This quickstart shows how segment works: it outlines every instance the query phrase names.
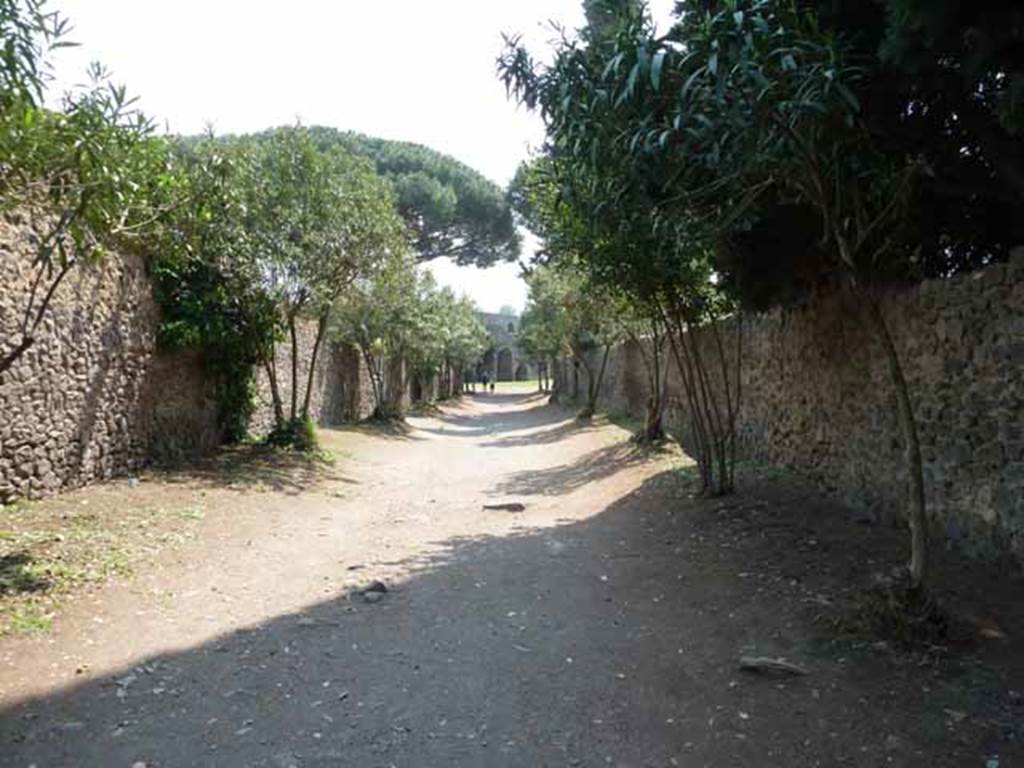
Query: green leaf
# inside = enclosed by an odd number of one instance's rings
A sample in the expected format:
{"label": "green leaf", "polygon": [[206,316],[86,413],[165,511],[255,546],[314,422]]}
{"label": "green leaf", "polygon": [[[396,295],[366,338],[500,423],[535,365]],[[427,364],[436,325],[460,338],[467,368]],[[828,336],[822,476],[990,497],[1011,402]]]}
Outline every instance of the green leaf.
{"label": "green leaf", "polygon": [[652,57],[650,77],[652,86],[656,91],[660,89],[662,69],[666,55],[664,51],[660,51]]}
{"label": "green leaf", "polygon": [[836,86],[837,90],[849,106],[855,111],[860,112],[860,103],[855,94],[844,84],[837,81]]}

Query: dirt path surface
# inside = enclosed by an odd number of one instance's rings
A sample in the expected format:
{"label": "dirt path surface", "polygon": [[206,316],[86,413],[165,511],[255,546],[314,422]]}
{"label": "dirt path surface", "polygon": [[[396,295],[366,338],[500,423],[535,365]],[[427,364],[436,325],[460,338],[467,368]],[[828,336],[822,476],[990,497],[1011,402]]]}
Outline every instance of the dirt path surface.
{"label": "dirt path surface", "polygon": [[[524,766],[1017,766],[1023,758],[1019,668],[975,656],[951,666],[870,651],[845,653],[824,641],[813,610],[843,578],[835,553],[854,534],[865,548],[880,532],[848,523],[844,529],[770,517],[765,502],[745,496],[713,506],[691,500],[676,457],[638,455],[615,425],[582,427],[534,395],[489,395],[412,422],[407,434],[324,430],[323,441],[341,456],[336,471],[309,487],[286,483],[270,488],[171,485],[146,491],[201,497],[206,512],[192,540],[158,555],[135,575],[70,602],[50,636],[0,641],[0,766],[165,768],[194,766],[361,767]],[[739,672],[736,660],[745,653],[785,657],[809,668],[808,677],[768,679]],[[357,592],[375,579],[390,590],[372,603]],[[1011,640],[992,646],[996,661],[1015,658]],[[789,570],[786,553],[805,559],[810,573]],[[482,507],[513,502],[526,505],[522,512]],[[1019,626],[1003,623],[1000,633],[1020,637]]]}

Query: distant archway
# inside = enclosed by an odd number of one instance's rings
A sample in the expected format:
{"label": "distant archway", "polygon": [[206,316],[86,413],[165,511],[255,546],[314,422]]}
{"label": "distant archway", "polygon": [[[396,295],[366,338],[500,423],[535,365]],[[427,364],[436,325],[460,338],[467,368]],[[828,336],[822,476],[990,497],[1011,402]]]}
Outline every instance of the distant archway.
{"label": "distant archway", "polygon": [[503,348],[498,352],[497,359],[497,379],[500,381],[510,381],[514,379],[513,366],[513,356],[512,351],[508,348]]}
{"label": "distant archway", "polygon": [[529,371],[528,366],[524,363],[520,363],[515,371],[515,381],[526,381],[529,377]]}

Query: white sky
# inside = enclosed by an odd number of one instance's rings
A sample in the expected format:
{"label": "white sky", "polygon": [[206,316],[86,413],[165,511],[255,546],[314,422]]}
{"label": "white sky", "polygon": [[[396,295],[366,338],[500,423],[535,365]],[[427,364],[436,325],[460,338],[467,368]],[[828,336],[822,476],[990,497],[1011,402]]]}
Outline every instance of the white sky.
{"label": "white sky", "polygon": [[[502,48],[501,32],[522,33],[532,51],[539,52],[553,36],[545,22],[554,20],[574,30],[581,22],[580,0],[297,0],[282,4],[234,0],[51,0],[51,5],[70,17],[79,48],[65,50],[58,59],[58,84],[78,82],[90,60],[100,60],[139,98],[142,109],[176,133],[197,133],[210,123],[218,133],[246,133],[296,121],[420,143],[458,158],[504,186],[530,147],[539,144],[543,134],[539,120],[506,100],[504,88],[495,75],[495,60]],[[471,295],[484,311],[495,311],[506,303],[522,308],[526,290],[513,263],[482,271],[439,261],[430,264],[439,280]],[[652,0],[655,18],[666,19],[673,0]],[[528,257],[535,246],[528,242],[523,254]]]}

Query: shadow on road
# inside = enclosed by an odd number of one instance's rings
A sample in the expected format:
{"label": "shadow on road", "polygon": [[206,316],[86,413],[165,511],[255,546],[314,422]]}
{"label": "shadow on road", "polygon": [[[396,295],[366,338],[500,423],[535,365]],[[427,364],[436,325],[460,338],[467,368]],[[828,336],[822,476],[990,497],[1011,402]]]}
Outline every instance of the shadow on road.
{"label": "shadow on road", "polygon": [[[923,668],[883,654],[831,652],[806,596],[836,590],[841,583],[823,567],[845,557],[854,568],[869,554],[894,552],[889,529],[856,527],[825,506],[803,508],[791,526],[792,510],[768,511],[739,496],[728,507],[689,500],[691,489],[676,472],[665,472],[586,520],[505,536],[459,537],[440,542],[437,551],[403,562],[409,573],[376,605],[349,593],[190,648],[138,660],[136,666],[0,711],[0,766],[154,766],[440,766],[651,765],[782,766],[975,765],[986,754],[999,753],[1007,766],[1022,757],[1020,725],[996,724],[1010,681],[992,671],[988,687],[970,691],[970,717],[951,730],[944,712],[965,707],[965,678],[954,684],[941,667]],[[785,655],[812,668],[811,677],[781,681],[741,676],[735,666],[740,652]],[[807,568],[783,573],[777,560],[806,540],[808,531],[848,542],[845,550],[799,552]],[[583,462],[595,466],[610,454]]]}
{"label": "shadow on road", "polygon": [[620,442],[596,449],[567,464],[536,470],[526,470],[513,473],[497,485],[496,492],[500,495],[564,495],[591,483],[604,479],[629,467],[643,462],[648,457],[631,442]]}
{"label": "shadow on road", "polygon": [[358,484],[357,480],[346,477],[332,461],[321,456],[304,454],[261,445],[243,445],[221,449],[214,455],[179,468],[154,470],[153,475],[158,481],[172,485],[183,485],[199,488],[219,488],[230,487],[243,489],[261,486],[286,495],[298,495],[323,482],[328,481]]}

